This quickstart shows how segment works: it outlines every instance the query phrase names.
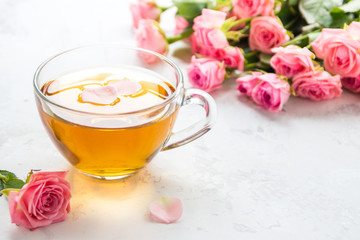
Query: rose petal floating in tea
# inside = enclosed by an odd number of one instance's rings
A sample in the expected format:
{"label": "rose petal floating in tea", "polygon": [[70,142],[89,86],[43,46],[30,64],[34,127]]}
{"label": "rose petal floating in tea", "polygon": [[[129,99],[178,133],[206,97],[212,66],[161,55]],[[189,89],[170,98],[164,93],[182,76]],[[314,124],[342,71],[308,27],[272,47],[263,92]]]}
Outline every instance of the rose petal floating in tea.
{"label": "rose petal floating in tea", "polygon": [[153,220],[162,223],[167,223],[165,224],[173,223],[180,219],[181,216],[183,211],[183,205],[181,200],[177,198],[172,197],[166,198],[167,197],[163,197],[151,203],[149,208],[150,212],[150,215]]}
{"label": "rose petal floating in tea", "polygon": [[117,92],[115,87],[110,85],[103,87],[89,88],[84,90],[81,95],[82,101],[85,102],[100,104],[110,104],[114,102],[117,98]]}
{"label": "rose petal floating in tea", "polygon": [[118,95],[131,95],[135,93],[141,89],[142,87],[140,83],[133,81],[124,79],[110,84],[108,85],[111,86],[115,87],[116,90]]}

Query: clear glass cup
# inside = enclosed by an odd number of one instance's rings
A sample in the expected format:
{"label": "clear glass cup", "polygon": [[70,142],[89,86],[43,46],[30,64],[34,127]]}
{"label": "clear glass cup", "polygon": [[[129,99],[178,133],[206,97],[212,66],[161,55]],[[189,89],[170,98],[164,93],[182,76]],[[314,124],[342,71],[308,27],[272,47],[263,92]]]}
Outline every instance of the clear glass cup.
{"label": "clear glass cup", "polygon": [[[144,49],[134,48],[125,48],[119,45],[95,45],[73,49],[60,53],[41,64],[34,75],[34,87],[36,102],[41,119],[50,138],[61,153],[73,166],[88,176],[108,180],[125,178],[132,175],[147,165],[159,151],[163,151],[181,146],[194,140],[208,132],[214,123],[216,112],[216,106],[212,97],[203,91],[195,89],[184,89],[183,82],[183,74],[177,65],[165,56]],[[123,67],[137,67],[158,75],[174,88],[174,92],[159,104],[134,111],[117,113],[99,112],[92,112],[79,109],[74,109],[59,102],[54,102],[42,92],[42,86],[47,82],[65,73],[80,69],[98,67],[100,66]],[[178,132],[173,133],[172,130],[180,107],[191,104],[200,105],[205,110],[206,116],[198,122]],[[147,57],[156,58],[157,62],[149,64],[144,61]]]}

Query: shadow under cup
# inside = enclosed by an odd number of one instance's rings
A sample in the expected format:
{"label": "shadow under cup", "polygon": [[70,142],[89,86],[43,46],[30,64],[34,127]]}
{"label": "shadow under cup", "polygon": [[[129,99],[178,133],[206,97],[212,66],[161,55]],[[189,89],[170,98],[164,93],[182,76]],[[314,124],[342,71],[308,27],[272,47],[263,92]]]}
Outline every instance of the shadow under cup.
{"label": "shadow under cup", "polygon": [[[199,137],[211,129],[216,113],[215,101],[206,93],[200,90],[183,88],[183,76],[179,68],[172,61],[161,55],[147,50],[134,48],[126,48],[116,45],[99,45],[73,49],[59,54],[49,59],[39,66],[34,77],[34,85],[36,102],[41,119],[49,136],[62,155],[76,168],[88,176],[108,180],[124,178],[132,175],[147,165],[159,151],[166,150],[183,145]],[[173,88],[173,92],[162,102],[153,106],[129,112],[114,113],[104,112],[92,112],[81,109],[73,109],[59,102],[55,102],[46,96],[41,90],[44,84],[66,73],[103,66],[107,67],[124,68],[128,67],[141,69],[160,78]],[[189,104],[199,105],[205,109],[206,116],[200,121],[177,133],[171,133],[180,107]],[[157,59],[154,63],[148,65],[144,59]]]}

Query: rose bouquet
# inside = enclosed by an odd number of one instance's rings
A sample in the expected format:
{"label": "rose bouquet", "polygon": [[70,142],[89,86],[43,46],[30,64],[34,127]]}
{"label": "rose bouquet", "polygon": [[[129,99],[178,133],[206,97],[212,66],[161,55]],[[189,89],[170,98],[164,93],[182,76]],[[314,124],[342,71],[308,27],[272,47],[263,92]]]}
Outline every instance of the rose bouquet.
{"label": "rose bouquet", "polygon": [[[155,1],[147,0],[136,0],[130,7],[134,22],[136,39],[138,47],[149,49],[162,54],[168,54],[169,44],[184,39],[190,44],[193,55],[190,65],[187,69],[189,82],[195,87],[208,91],[221,87],[225,79],[237,79],[239,93],[252,99],[255,103],[272,112],[280,112],[290,96],[301,97],[316,101],[336,98],[342,95],[342,87],[356,93],[360,91],[360,12],[360,0],[329,0],[325,1],[307,0],[172,0],[173,6],[177,8],[175,19],[176,24],[173,36],[166,36],[160,27],[159,22],[161,14],[166,8],[158,6]],[[152,63],[154,59],[145,58],[148,63]]]}

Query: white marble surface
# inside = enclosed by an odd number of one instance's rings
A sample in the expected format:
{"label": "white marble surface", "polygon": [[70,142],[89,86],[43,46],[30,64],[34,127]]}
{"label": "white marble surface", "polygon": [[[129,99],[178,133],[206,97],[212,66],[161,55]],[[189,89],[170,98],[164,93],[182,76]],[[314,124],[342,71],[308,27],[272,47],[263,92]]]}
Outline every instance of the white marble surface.
{"label": "white marble surface", "polygon": [[[233,82],[226,82],[223,88],[212,93],[218,105],[218,122],[214,129],[200,139],[186,146],[159,154],[146,169],[130,179],[117,182],[99,182],[81,175],[66,162],[51,143],[42,126],[35,106],[32,88],[32,76],[37,66],[46,58],[62,50],[90,43],[116,42],[135,46],[127,0],[118,0],[61,0],[0,0],[0,168],[12,170],[23,178],[30,169],[55,170],[71,170],[68,178],[72,186],[72,209],[66,221],[33,231],[29,231],[11,224],[6,199],[0,198],[0,239],[193,239],[290,240],[360,240],[360,96],[345,92],[340,99],[316,103],[301,99],[292,98],[286,105],[284,111],[276,115],[263,111],[244,98],[238,95]],[[176,196],[184,201],[184,215],[178,223],[168,225],[151,222],[147,210],[150,202],[161,196]],[[171,47],[172,52],[181,58],[170,56],[185,70],[187,56],[179,53],[185,45],[181,43]],[[188,114],[196,111],[190,109],[182,111],[178,124],[183,125],[190,121]]]}

